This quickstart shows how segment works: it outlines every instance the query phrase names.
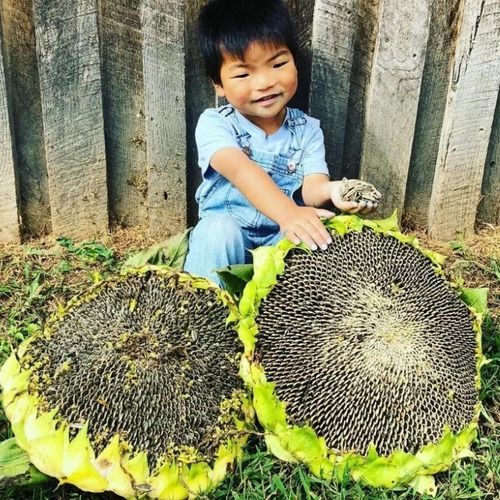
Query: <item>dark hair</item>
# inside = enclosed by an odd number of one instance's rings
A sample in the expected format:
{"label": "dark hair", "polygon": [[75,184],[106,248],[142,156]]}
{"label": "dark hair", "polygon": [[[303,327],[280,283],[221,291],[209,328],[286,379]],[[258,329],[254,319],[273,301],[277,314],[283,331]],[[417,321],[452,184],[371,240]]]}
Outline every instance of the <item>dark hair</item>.
{"label": "dark hair", "polygon": [[286,5],[280,0],[212,0],[201,9],[198,21],[198,31],[201,50],[207,75],[216,85],[221,85],[220,71],[225,55],[230,55],[243,59],[245,51],[251,43],[270,43],[279,46],[285,45],[290,51],[295,60],[297,55],[297,46],[292,22]]}

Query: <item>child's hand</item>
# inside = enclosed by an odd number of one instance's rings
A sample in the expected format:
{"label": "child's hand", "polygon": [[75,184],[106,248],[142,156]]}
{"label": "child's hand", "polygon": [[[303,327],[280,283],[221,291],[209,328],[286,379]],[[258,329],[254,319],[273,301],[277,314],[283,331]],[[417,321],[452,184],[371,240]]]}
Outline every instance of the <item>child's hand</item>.
{"label": "child's hand", "polygon": [[378,200],[381,196],[379,192],[374,188],[374,200],[361,199],[360,201],[345,201],[343,194],[343,185],[346,181],[345,179],[342,181],[332,181],[330,184],[330,196],[331,200],[336,207],[344,212],[353,214],[357,213],[366,214],[376,209],[378,205]]}
{"label": "child's hand", "polygon": [[332,241],[330,234],[321,221],[320,217],[330,218],[336,215],[329,210],[310,207],[295,206],[287,211],[283,215],[278,222],[279,223],[281,232],[284,236],[295,244],[304,243],[312,250],[316,250],[319,246],[324,251]]}

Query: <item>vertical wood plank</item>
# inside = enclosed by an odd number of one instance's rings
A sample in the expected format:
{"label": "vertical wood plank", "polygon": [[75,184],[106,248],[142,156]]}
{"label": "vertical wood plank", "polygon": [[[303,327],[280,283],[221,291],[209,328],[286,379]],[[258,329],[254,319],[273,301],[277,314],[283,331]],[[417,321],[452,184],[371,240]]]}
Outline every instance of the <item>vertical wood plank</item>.
{"label": "vertical wood plank", "polygon": [[406,195],[404,217],[411,224],[422,227],[426,227],[428,223],[428,214],[442,125],[446,106],[447,92],[451,76],[450,71],[452,66],[457,34],[460,26],[463,9],[463,0],[435,0],[432,5],[432,9],[429,38],[422,82],[421,92]]}
{"label": "vertical wood plank", "polygon": [[379,35],[375,55],[368,98],[360,172],[360,177],[373,183],[384,195],[378,215],[387,216],[396,208],[401,215],[403,207],[413,139],[428,35],[431,0],[426,0],[403,4],[396,0],[383,0],[380,20]]}
{"label": "vertical wood plank", "polygon": [[466,0],[463,22],[459,36],[452,78],[448,91],[448,106],[445,113],[429,213],[429,233],[433,237],[445,240],[453,239],[459,234],[469,235],[473,232],[490,138],[500,82],[500,0]]}
{"label": "vertical wood plank", "polygon": [[318,0],[315,7],[314,22],[312,37],[312,48],[313,54],[310,99],[310,111],[313,116],[320,119],[325,138],[326,157],[332,178],[340,179],[342,163],[350,88],[350,82],[354,50],[354,45],[357,22],[356,10],[357,6],[357,0]]}
{"label": "vertical wood plank", "polygon": [[478,213],[479,220],[496,225],[500,225],[500,94],[499,94],[496,113],[494,121],[489,150],[486,161],[485,170],[482,187],[482,197]]}
{"label": "vertical wood plank", "polygon": [[[6,80],[4,70],[2,37],[0,36],[0,180],[0,242],[5,243],[20,243],[19,220],[17,202],[17,189],[14,166],[14,155],[8,101]],[[0,35],[2,31],[0,28]]]}
{"label": "vertical wood plank", "polygon": [[351,71],[350,88],[347,110],[347,117],[341,175],[351,178],[359,177],[359,169],[363,140],[363,134],[366,116],[366,104],[379,28],[379,20],[382,0],[357,0],[356,23],[356,33],[354,43],[354,51]]}
{"label": "vertical wood plank", "polygon": [[185,66],[186,74],[186,105],[187,181],[188,224],[192,226],[196,224],[198,217],[198,206],[195,200],[195,193],[202,180],[198,162],[195,138],[195,129],[200,115],[205,109],[216,105],[216,96],[212,85],[206,75],[199,47],[197,31],[197,20],[200,8],[207,0],[186,0],[185,4],[186,42],[186,62]]}
{"label": "vertical wood plank", "polygon": [[34,0],[34,13],[40,80],[44,134],[54,235],[62,235],[77,239],[87,238],[107,231],[108,226],[105,151],[102,109],[101,80],[97,26],[97,0]]}
{"label": "vertical wood plank", "polygon": [[285,0],[293,23],[296,36],[300,51],[296,62],[299,80],[297,92],[290,102],[288,106],[296,107],[306,112],[308,111],[310,86],[311,82],[312,54],[312,34],[315,0]]}
{"label": "vertical wood plank", "polygon": [[144,69],[148,178],[149,227],[151,236],[166,236],[174,234],[184,229],[186,224],[186,142],[185,119],[185,86],[184,3],[174,0],[143,0],[141,13],[143,38],[143,63]]}
{"label": "vertical wood plank", "polygon": [[49,233],[52,229],[48,179],[43,134],[42,113],[33,20],[33,0],[2,0],[2,13],[4,46],[11,84],[10,91],[17,163],[17,174],[19,182],[20,211],[23,224],[22,233],[33,236]]}
{"label": "vertical wood plank", "polygon": [[146,223],[148,216],[148,177],[146,165],[146,143],[144,109],[144,87],[142,67],[142,45],[140,0],[99,0],[99,20],[102,61],[103,111],[105,128],[109,207],[112,219],[121,225],[129,226]]}

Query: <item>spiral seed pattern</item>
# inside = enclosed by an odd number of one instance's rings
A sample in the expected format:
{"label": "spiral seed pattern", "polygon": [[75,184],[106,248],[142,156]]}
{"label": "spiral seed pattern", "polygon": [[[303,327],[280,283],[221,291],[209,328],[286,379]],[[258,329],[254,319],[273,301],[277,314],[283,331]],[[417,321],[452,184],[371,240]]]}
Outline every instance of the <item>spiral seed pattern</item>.
{"label": "spiral seed pattern", "polygon": [[228,310],[219,297],[221,291],[211,288],[204,290],[179,282],[178,275],[166,276],[154,273],[142,275],[129,276],[126,280],[106,283],[94,297],[71,309],[49,335],[38,338],[30,346],[26,358],[33,371],[31,390],[41,393],[47,408],[59,407],[59,413],[72,427],[79,428],[83,422],[89,422],[89,433],[97,449],[103,449],[110,437],[118,433],[137,451],[148,451],[153,463],[171,446],[193,447],[204,455],[211,456],[218,446],[212,435],[221,424],[221,404],[242,387],[237,371],[240,348],[235,331],[226,324]]}
{"label": "spiral seed pattern", "polygon": [[398,450],[415,453],[423,445],[441,440],[446,425],[456,432],[467,426],[475,416],[478,397],[475,385],[477,343],[470,312],[421,252],[390,237],[365,229],[361,233],[352,232],[342,237],[337,235],[327,251],[306,252],[296,248],[287,255],[285,272],[278,278],[278,282],[261,305],[257,319],[258,331],[258,353],[269,381],[275,382],[278,398],[287,404],[287,412],[292,421],[302,425],[308,422],[332,449],[365,453],[372,442],[382,455]]}

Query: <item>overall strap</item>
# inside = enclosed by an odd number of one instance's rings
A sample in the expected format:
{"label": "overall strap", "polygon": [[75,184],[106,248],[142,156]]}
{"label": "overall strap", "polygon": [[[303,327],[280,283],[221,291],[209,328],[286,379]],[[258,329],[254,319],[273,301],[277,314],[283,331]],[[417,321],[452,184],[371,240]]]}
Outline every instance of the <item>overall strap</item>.
{"label": "overall strap", "polygon": [[303,141],[305,126],[307,122],[305,113],[298,109],[294,108],[288,108],[288,117],[285,121],[286,126],[288,127],[292,135],[292,141],[291,145],[292,153],[288,162],[287,169],[291,172],[295,172],[297,165],[301,162],[303,151]]}
{"label": "overall strap", "polygon": [[222,106],[218,111],[219,114],[229,121],[235,132],[235,135],[239,145],[243,152],[248,155],[251,153],[250,144],[248,140],[250,134],[242,129],[237,119],[236,114],[234,109],[231,105]]}

